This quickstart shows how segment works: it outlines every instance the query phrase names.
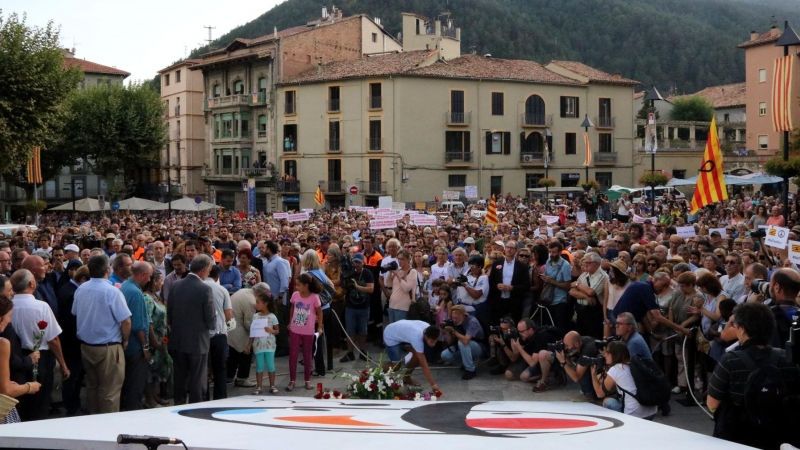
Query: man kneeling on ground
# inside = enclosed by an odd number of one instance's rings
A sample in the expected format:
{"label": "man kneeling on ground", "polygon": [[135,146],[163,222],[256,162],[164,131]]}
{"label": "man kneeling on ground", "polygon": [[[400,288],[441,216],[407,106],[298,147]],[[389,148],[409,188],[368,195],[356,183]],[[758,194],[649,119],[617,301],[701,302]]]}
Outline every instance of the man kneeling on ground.
{"label": "man kneeling on ground", "polygon": [[402,382],[407,385],[417,385],[410,376],[417,365],[421,366],[423,373],[430,384],[434,393],[440,389],[434,380],[425,357],[425,344],[433,348],[438,341],[441,331],[438,327],[430,325],[426,322],[413,320],[400,320],[389,325],[384,329],[383,337],[389,363],[384,366],[384,370],[388,370],[390,364],[397,372],[402,364],[401,347],[407,344],[406,348],[411,354],[405,358],[406,371]]}
{"label": "man kneeling on ground", "polygon": [[462,380],[470,380],[476,376],[476,369],[475,360],[481,357],[484,353],[484,334],[483,329],[478,319],[469,315],[463,305],[454,305],[451,310],[452,324],[443,323],[447,338],[446,342],[448,346],[441,354],[442,359],[453,364],[460,362],[464,371]]}
{"label": "man kneeling on ground", "polygon": [[[537,393],[544,392],[550,388],[547,382],[547,378],[554,363],[560,365],[565,373],[575,382],[580,383],[581,395],[572,401],[595,401],[595,396],[589,367],[579,363],[581,356],[596,357],[600,354],[596,347],[594,338],[589,336],[581,336],[574,330],[565,335],[563,342],[563,350],[552,351],[544,350],[539,353],[539,362],[542,373],[542,378],[532,390]],[[564,385],[567,381],[563,379],[558,383]]]}

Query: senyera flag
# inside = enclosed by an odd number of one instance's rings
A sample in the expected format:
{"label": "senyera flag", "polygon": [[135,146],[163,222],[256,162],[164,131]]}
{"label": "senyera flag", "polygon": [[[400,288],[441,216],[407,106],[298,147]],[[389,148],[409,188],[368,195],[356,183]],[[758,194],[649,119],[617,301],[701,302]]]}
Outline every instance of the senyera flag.
{"label": "senyera flag", "polygon": [[699,171],[698,181],[692,201],[691,213],[694,214],[701,208],[710,204],[728,199],[727,189],[724,178],[722,154],[721,154],[715,116],[713,116],[708,134],[708,138],[701,167]]}
{"label": "senyera flag", "polygon": [[27,169],[28,183],[33,184],[42,184],[41,164],[40,153],[40,148],[38,147],[34,147],[32,156],[28,162]]}
{"label": "senyera flag", "polygon": [[323,205],[325,201],[324,196],[322,192],[320,187],[318,187],[316,192],[315,195],[314,199],[318,206],[319,205]]}
{"label": "senyera flag", "polygon": [[797,99],[792,97],[792,72],[795,55],[788,55],[775,60],[772,93],[772,113],[773,127],[775,131],[787,131],[791,132],[793,130],[791,109],[792,103]]}
{"label": "senyera flag", "polygon": [[498,225],[498,221],[496,207],[496,202],[495,197],[493,194],[489,204],[487,213],[485,217],[487,224],[492,225],[494,231],[496,230]]}

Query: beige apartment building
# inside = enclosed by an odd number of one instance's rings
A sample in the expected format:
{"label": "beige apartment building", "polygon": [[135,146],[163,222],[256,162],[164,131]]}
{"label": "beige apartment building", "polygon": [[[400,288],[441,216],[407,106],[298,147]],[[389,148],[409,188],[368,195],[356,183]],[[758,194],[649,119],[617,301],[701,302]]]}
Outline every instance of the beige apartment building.
{"label": "beige apartment building", "polygon": [[204,112],[204,93],[203,76],[201,72],[190,69],[201,61],[196,59],[182,61],[159,71],[161,83],[161,97],[166,107],[165,119],[168,124],[169,142],[162,152],[160,166],[163,173],[155,174],[151,184],[157,191],[149,193],[151,197],[156,197],[163,201],[168,201],[166,186],[171,183],[170,195],[174,198],[184,196],[206,195],[206,189],[202,179],[202,171],[206,158],[206,139]]}
{"label": "beige apartment building", "polygon": [[[784,47],[779,47],[775,45],[783,33],[774,25],[769,31],[761,34],[753,31],[748,41],[741,43],[738,47],[745,50],[746,74],[746,106],[747,126],[746,141],[747,149],[752,149],[766,155],[774,155],[782,147],[783,133],[774,131],[772,121],[772,89],[774,70],[774,63],[776,59],[783,57]],[[792,82],[792,92],[795,97],[800,93],[800,58],[794,58],[794,62]],[[792,119],[794,126],[800,126],[800,109],[795,98],[792,108]],[[800,54],[800,46],[791,46],[788,54]]]}
{"label": "beige apartment building", "polygon": [[[403,52],[370,56],[351,62],[333,62],[281,83],[276,101],[281,105],[295,104],[292,108],[280,107],[277,119],[284,140],[296,139],[301,144],[278,149],[281,174],[292,181],[294,192],[282,192],[283,209],[314,207],[313,197],[318,185],[325,194],[328,206],[349,205],[349,186],[356,186],[360,190],[353,200],[356,205],[376,205],[380,196],[391,195],[396,202],[432,201],[446,190],[464,191],[466,186],[477,186],[479,197],[510,193],[521,196],[547,174],[563,187],[576,186],[586,175],[582,121],[587,117],[594,123],[588,132],[593,156],[588,175],[606,186],[633,183],[634,114],[633,89],[639,83],[616,74],[608,74],[574,61],[553,61],[545,66],[531,61],[499,59],[475,54],[447,59],[441,50],[416,49]],[[548,141],[549,163],[545,169],[544,141]],[[404,19],[403,42],[408,43],[408,22]],[[299,205],[285,198],[299,198]]]}
{"label": "beige apartment building", "polygon": [[[382,28],[380,20],[361,15],[344,17],[342,11],[334,8],[330,13],[323,7],[322,15],[304,25],[280,31],[255,39],[236,39],[227,46],[204,55],[188,69],[203,76],[205,127],[205,157],[201,178],[206,183],[206,197],[226,208],[240,211],[245,209],[245,197],[242,186],[250,178],[256,179],[256,210],[261,211],[278,209],[277,191],[287,192],[287,183],[279,179],[282,174],[275,150],[286,145],[296,148],[304,143],[297,138],[297,132],[278,124],[277,117],[293,110],[302,98],[284,99],[278,104],[275,100],[275,84],[331,61],[359,60],[363,55],[400,51],[402,45]],[[294,184],[289,183],[288,190],[294,189]]]}

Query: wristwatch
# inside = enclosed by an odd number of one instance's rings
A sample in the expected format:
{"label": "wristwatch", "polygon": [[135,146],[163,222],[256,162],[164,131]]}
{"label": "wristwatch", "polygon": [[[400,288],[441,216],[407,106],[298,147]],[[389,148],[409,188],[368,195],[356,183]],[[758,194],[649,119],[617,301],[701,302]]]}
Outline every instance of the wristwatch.
{"label": "wristwatch", "polygon": [[145,351],[149,351],[150,349],[149,344],[145,344],[143,345],[142,346],[142,350]]}

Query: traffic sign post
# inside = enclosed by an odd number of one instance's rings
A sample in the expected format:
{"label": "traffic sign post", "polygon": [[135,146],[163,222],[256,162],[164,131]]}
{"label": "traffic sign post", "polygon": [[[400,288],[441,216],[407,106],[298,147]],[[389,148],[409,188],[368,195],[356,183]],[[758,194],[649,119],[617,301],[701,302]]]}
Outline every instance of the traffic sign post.
{"label": "traffic sign post", "polygon": [[111,204],[112,210],[117,211],[120,209],[120,205],[118,201],[117,203],[116,201]]}
{"label": "traffic sign post", "polygon": [[354,185],[353,185],[349,187],[349,191],[350,195],[357,195],[359,191],[358,187]]}

